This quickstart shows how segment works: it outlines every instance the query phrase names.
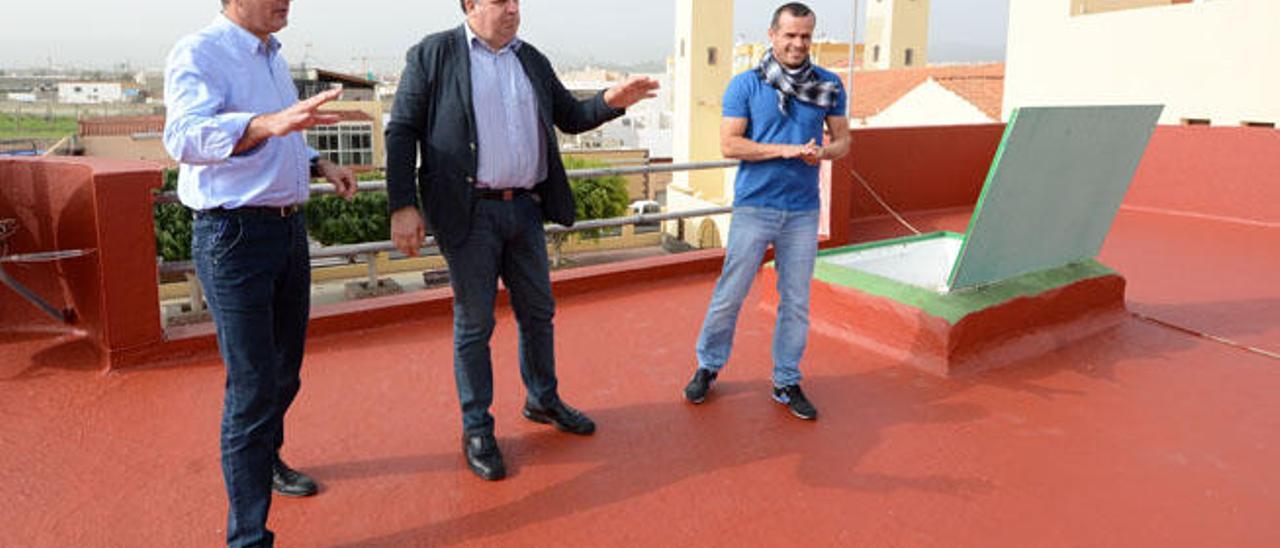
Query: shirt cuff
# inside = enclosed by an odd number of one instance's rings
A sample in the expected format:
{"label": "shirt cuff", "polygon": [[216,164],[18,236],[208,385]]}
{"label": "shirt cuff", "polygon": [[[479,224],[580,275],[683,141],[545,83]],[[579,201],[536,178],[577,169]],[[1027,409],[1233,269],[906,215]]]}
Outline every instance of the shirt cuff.
{"label": "shirt cuff", "polygon": [[229,141],[229,146],[224,157],[230,157],[236,145],[244,135],[253,118],[258,114],[237,112],[217,115],[214,119],[214,123],[220,132],[226,135]]}
{"label": "shirt cuff", "polygon": [[599,108],[603,109],[603,111],[608,118],[611,119],[625,115],[627,109],[623,108],[619,109],[611,107],[604,99],[605,91],[601,91],[596,96],[599,102]]}

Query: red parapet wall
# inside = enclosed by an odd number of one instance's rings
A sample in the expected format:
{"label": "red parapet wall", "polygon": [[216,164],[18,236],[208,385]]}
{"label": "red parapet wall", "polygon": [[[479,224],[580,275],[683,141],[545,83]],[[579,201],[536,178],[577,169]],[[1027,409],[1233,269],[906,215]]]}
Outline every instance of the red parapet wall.
{"label": "red parapet wall", "polygon": [[885,211],[851,174],[855,169],[889,205],[899,212],[942,209],[971,206],[975,204],[1004,130],[1004,124],[891,128],[853,129],[851,153],[833,166],[833,187],[851,187],[850,218],[862,218],[887,215]]}
{"label": "red parapet wall", "polygon": [[40,336],[59,336],[73,332],[92,340],[103,366],[110,366],[114,356],[129,349],[154,344],[163,339],[159,313],[151,192],[162,185],[161,168],[153,164],[92,158],[61,158],[53,159],[0,159],[0,218],[17,218],[21,228],[8,247],[10,255],[72,249],[92,249],[92,255],[50,263],[9,264],[6,271],[55,306],[75,309],[76,323],[67,327],[43,315],[13,291],[0,288],[0,344]]}
{"label": "red parapet wall", "polygon": [[1162,126],[1156,130],[1123,205],[1129,209],[1189,213],[1249,222],[1280,223],[1280,131],[1266,128],[1196,127]]}
{"label": "red parapet wall", "polygon": [[[1157,126],[1124,203],[1125,209],[1189,214],[1272,225],[1280,221],[1280,130],[1262,128]],[[855,169],[890,206],[900,213],[967,207],[975,205],[1004,131],[1004,124],[854,129],[851,153],[833,165],[832,218],[864,219],[888,214],[851,175]],[[847,227],[833,222],[833,240],[847,241]],[[846,198],[838,194],[839,189],[850,189]]]}
{"label": "red parapet wall", "polygon": [[[96,218],[91,185],[92,170],[86,166],[63,164],[47,164],[25,161],[0,161],[0,218],[17,220],[19,228],[8,245],[8,254],[96,247],[94,239]],[[56,308],[74,308],[85,326],[96,326],[100,314],[99,303],[92,296],[100,293],[97,277],[83,270],[84,260],[54,263],[6,264],[6,272]],[[7,332],[56,332],[62,330],[61,324],[47,316],[8,289],[0,289],[0,330]],[[65,222],[70,219],[84,219],[86,222]]]}
{"label": "red parapet wall", "polygon": [[[0,159],[0,218],[17,218],[23,227],[10,244],[10,254],[71,249],[95,249],[93,256],[52,263],[10,266],[9,273],[57,307],[73,307],[80,318],[74,327],[63,326],[44,316],[12,291],[0,287],[0,354],[12,342],[71,335],[91,341],[105,367],[147,362],[187,348],[202,352],[213,349],[211,332],[181,333],[166,341],[159,313],[151,192],[163,182],[159,165],[91,158]],[[908,212],[973,207],[1005,127],[1001,124],[961,126],[854,129],[852,154],[833,164],[830,218],[851,220],[887,214],[852,176],[855,169],[897,212]],[[1280,131],[1255,128],[1198,128],[1160,127],[1156,132],[1125,203],[1126,208],[1190,213],[1265,224],[1280,220]],[[396,321],[406,309],[444,311],[447,297],[432,293],[317,309],[316,331]],[[556,293],[593,290],[605,285],[656,275],[715,271],[719,257],[685,257],[658,264],[633,264],[606,271],[585,271],[557,277]],[[848,244],[850,223],[833,222],[825,247]]]}

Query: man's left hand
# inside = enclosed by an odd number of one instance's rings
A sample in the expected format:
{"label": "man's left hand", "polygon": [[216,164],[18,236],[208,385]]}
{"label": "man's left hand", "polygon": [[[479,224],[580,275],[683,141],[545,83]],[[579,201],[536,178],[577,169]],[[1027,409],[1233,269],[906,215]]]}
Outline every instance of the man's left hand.
{"label": "man's left hand", "polygon": [[649,77],[637,76],[632,76],[628,80],[605,91],[604,100],[613,109],[625,109],[644,99],[656,97],[656,91],[660,86],[659,82]]}
{"label": "man's left hand", "polygon": [[326,159],[320,159],[317,163],[317,170],[321,176],[336,188],[336,194],[349,201],[352,200],[358,189],[357,182],[355,176],[351,170],[343,166],[333,163]]}

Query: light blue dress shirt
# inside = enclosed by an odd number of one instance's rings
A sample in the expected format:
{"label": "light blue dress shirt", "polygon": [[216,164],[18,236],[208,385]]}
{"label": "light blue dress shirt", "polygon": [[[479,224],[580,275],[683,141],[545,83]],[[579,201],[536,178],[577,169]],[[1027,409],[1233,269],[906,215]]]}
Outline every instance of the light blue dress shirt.
{"label": "light blue dress shirt", "polygon": [[252,149],[233,155],[233,150],[254,116],[281,111],[299,100],[285,59],[279,54],[280,44],[273,36],[266,43],[220,14],[209,26],[180,40],[167,57],[165,77],[165,101],[167,112],[163,141],[167,152],[180,163],[178,194],[182,203],[195,210],[249,206],[285,206],[302,203],[309,198],[310,160],[318,154],[308,147],[301,132],[269,138]]}
{"label": "light blue dress shirt", "polygon": [[484,188],[532,188],[547,177],[546,142],[540,123],[536,98],[529,80],[516,54],[522,43],[517,37],[495,52],[465,24],[470,51],[472,99],[477,127],[477,186]]}

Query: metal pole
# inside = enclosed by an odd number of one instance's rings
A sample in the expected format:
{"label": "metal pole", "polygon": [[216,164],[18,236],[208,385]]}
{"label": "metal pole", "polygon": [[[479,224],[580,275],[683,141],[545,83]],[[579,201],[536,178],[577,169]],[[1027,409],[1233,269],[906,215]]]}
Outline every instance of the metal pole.
{"label": "metal pole", "polygon": [[846,116],[851,122],[853,119],[853,106],[854,102],[853,97],[855,65],[856,56],[859,0],[853,0],[853,11],[851,21],[851,31],[850,48],[848,72],[848,89],[846,90],[847,102],[846,108],[847,108]]}
{"label": "metal pole", "polygon": [[75,315],[73,309],[69,309],[60,310],[48,303],[35,293],[11,277],[0,266],[0,283],[7,286],[33,305],[50,317],[60,322],[69,324],[74,323]]}
{"label": "metal pole", "polygon": [[362,255],[365,257],[367,265],[368,287],[371,290],[375,289],[379,284],[377,262],[377,252],[369,252]]}

